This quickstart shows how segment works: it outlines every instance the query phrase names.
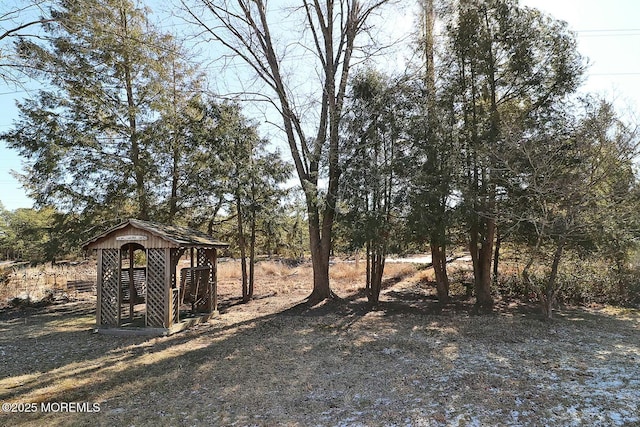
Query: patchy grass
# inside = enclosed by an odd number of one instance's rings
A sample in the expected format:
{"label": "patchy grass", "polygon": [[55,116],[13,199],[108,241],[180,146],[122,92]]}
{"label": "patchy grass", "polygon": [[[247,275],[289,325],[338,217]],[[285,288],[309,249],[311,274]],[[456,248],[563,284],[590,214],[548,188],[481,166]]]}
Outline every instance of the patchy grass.
{"label": "patchy grass", "polygon": [[0,355],[4,361],[0,378],[0,402],[22,403],[81,402],[100,403],[100,413],[0,413],[0,425],[98,425],[177,425],[408,426],[495,425],[640,425],[640,313],[636,310],[621,310],[610,307],[564,310],[551,322],[541,321],[534,306],[501,303],[493,314],[478,316],[472,314],[472,301],[456,297],[451,305],[441,309],[433,298],[434,291],[421,272],[408,265],[389,268],[380,306],[371,310],[359,292],[364,278],[346,268],[335,268],[334,289],[343,298],[313,307],[298,305],[310,291],[311,268],[304,265],[296,267],[267,267],[257,276],[256,299],[247,304],[236,304],[241,285],[231,271],[220,279],[221,315],[206,324],[168,338],[117,337],[92,334],[94,301],[77,302],[35,310],[7,310],[0,312]]}

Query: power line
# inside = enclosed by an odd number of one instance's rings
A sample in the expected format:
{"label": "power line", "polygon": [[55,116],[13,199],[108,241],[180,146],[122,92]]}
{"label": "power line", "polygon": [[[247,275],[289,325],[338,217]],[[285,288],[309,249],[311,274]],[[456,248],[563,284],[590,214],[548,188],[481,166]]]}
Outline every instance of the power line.
{"label": "power line", "polygon": [[577,30],[574,32],[579,33],[585,33],[604,34],[627,33],[636,33],[640,34],[640,28],[628,28],[626,29],[593,29]]}
{"label": "power line", "polygon": [[11,95],[23,93],[27,93],[30,91],[26,90],[15,90],[17,91],[6,92],[0,93],[0,96],[7,95]]}
{"label": "power line", "polygon": [[613,76],[636,76],[640,75],[640,72],[613,72],[609,73],[589,73],[588,75],[591,77]]}

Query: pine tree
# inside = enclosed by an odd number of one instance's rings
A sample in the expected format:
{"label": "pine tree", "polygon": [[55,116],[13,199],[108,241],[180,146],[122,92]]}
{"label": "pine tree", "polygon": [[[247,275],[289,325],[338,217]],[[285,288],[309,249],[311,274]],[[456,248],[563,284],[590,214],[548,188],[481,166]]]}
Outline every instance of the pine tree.
{"label": "pine tree", "polygon": [[401,189],[397,171],[401,152],[401,140],[405,138],[404,131],[406,125],[404,99],[402,85],[373,70],[367,70],[357,75],[352,79],[343,137],[342,150],[344,154],[341,168],[343,172],[340,195],[340,206],[343,206],[340,219],[345,225],[348,240],[355,249],[365,248],[367,265],[366,285],[365,289],[370,303],[378,304],[386,258],[394,235],[398,235]]}
{"label": "pine tree", "polygon": [[165,65],[175,61],[179,53],[173,40],[154,29],[148,19],[148,11],[127,0],[64,0],[50,12],[52,21],[45,25],[47,43],[39,44],[32,40],[23,40],[18,47],[23,60],[47,86],[35,96],[19,104],[20,118],[12,130],[3,135],[4,139],[25,158],[27,163],[22,180],[30,195],[41,205],[51,204],[69,212],[81,212],[99,217],[108,216],[105,211],[147,219],[151,217],[158,203],[156,190],[161,182],[162,174],[154,156],[163,149],[152,130],[166,105],[168,82],[172,81],[171,69]]}
{"label": "pine tree", "polygon": [[536,111],[574,91],[578,86],[583,69],[583,63],[577,51],[575,38],[567,29],[565,23],[551,19],[538,11],[520,6],[514,0],[456,0],[447,27],[447,41],[443,58],[448,59],[443,68],[448,72],[442,75],[450,107],[455,119],[461,177],[458,186],[462,199],[460,207],[466,222],[469,249],[473,260],[477,303],[478,308],[490,308],[494,302],[491,293],[491,268],[496,230],[499,214],[498,195],[503,177],[498,153],[504,150],[504,141],[509,131],[504,125],[503,117],[507,115],[518,116],[523,120]]}

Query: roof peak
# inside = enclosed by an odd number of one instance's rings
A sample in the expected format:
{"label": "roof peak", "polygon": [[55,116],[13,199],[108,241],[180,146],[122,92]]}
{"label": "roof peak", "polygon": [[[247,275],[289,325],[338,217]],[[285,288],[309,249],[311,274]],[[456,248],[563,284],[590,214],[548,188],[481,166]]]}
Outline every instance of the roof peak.
{"label": "roof peak", "polygon": [[172,247],[199,247],[226,248],[230,244],[216,240],[211,236],[198,230],[178,225],[171,225],[144,220],[130,218],[113,227],[89,240],[81,246],[85,249],[91,249],[92,245],[99,241],[108,239],[111,234],[130,225],[135,228],[143,230],[154,235],[159,238],[171,243]]}

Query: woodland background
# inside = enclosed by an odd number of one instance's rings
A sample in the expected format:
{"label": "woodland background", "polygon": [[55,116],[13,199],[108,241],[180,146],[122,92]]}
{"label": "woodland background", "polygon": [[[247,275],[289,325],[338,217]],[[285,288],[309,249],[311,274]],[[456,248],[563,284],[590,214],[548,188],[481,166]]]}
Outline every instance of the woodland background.
{"label": "woodland background", "polygon": [[[83,258],[80,243],[128,217],[191,226],[233,243],[229,255],[242,259],[243,298],[251,300],[257,256],[310,259],[313,269],[310,303],[334,297],[329,274],[332,256],[361,256],[366,264],[365,290],[370,304],[378,303],[387,256],[430,251],[438,300],[445,305],[451,297],[447,260],[458,253],[469,254],[473,268],[472,286],[478,310],[491,310],[499,289],[539,301],[548,318],[557,300],[594,301],[628,305],[640,303],[637,245],[639,231],[638,136],[636,124],[624,121],[608,100],[595,96],[577,96],[587,65],[565,23],[511,0],[420,1],[411,37],[398,40],[382,37],[380,16],[398,5],[392,1],[301,1],[297,7],[278,2],[186,0],[175,6],[185,32],[178,36],[164,31],[145,1],[115,0],[50,1],[34,0],[0,10],[0,76],[8,88],[37,81],[42,89],[18,104],[21,117],[0,137],[26,161],[20,180],[37,205],[34,209],[0,210],[0,258],[38,263]],[[216,93],[196,50],[215,49],[222,67],[238,68],[238,93]],[[383,62],[388,47],[402,45],[411,59],[401,68]],[[501,259],[516,255],[523,260],[517,274],[501,274]],[[263,135],[261,121],[273,123],[279,131]]]}

